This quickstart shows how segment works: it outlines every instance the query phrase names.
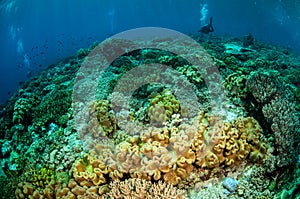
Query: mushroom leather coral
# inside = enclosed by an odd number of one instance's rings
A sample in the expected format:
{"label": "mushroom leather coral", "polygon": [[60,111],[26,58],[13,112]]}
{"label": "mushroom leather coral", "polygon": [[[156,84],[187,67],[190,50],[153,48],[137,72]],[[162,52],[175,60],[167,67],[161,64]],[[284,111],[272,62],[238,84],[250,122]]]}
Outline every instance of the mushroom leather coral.
{"label": "mushroom leather coral", "polygon": [[204,125],[198,125],[198,132],[193,142],[192,147],[196,154],[196,164],[202,168],[213,168],[217,167],[221,164],[232,167],[247,159],[248,157],[252,161],[257,162],[261,161],[264,157],[267,151],[267,145],[262,138],[262,130],[260,126],[256,120],[252,117],[248,117],[244,118],[240,117],[232,123],[222,123],[222,121],[214,121],[214,126]]}
{"label": "mushroom leather coral", "polygon": [[[262,130],[256,119],[249,117],[241,117],[230,123],[221,121],[220,117],[206,114],[202,112],[189,123],[184,123],[173,125],[166,125],[163,127],[152,127],[142,130],[141,136],[129,136],[124,140],[118,143],[114,146],[105,142],[95,144],[94,149],[75,162],[70,172],[70,177],[69,184],[61,185],[56,187],[57,198],[89,198],[98,197],[106,193],[108,182],[136,178],[143,180],[154,181],[162,180],[166,183],[177,185],[188,178],[194,168],[212,170],[216,168],[233,167],[245,160],[249,160],[255,162],[259,162],[263,160],[267,151],[268,146],[261,135]],[[25,189],[20,188],[17,196],[21,197]],[[32,190],[36,189],[32,186]]]}

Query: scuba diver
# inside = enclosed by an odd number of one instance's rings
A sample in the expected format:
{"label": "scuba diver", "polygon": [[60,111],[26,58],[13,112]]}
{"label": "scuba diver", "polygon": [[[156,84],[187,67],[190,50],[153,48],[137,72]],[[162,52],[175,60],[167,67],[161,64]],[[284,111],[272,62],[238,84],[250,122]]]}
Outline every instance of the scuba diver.
{"label": "scuba diver", "polygon": [[214,29],[212,25],[212,17],[210,17],[210,23],[202,27],[198,32],[200,32],[206,34],[211,33],[209,32],[214,32]]}

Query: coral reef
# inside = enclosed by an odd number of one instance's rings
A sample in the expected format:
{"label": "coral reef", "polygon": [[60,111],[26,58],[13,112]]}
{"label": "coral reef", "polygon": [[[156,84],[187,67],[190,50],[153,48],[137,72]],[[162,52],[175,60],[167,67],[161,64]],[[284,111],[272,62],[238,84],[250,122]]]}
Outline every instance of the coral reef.
{"label": "coral reef", "polygon": [[248,91],[246,86],[247,76],[242,74],[239,72],[237,73],[233,73],[231,74],[225,79],[224,84],[225,87],[228,92],[228,94],[232,96],[234,99],[239,98],[246,98],[247,92]]}
{"label": "coral reef", "polygon": [[245,175],[240,179],[239,178],[239,182],[237,186],[237,195],[240,197],[249,198],[261,198],[259,197],[266,198],[274,198],[274,193],[268,189],[270,188],[271,180],[266,177],[266,173],[264,168],[255,166],[245,171]]}
{"label": "coral reef", "polygon": [[277,72],[273,70],[272,71],[268,70],[263,70],[259,71],[255,71],[250,74],[246,84],[248,89],[254,97],[257,102],[263,104],[269,103],[271,99],[272,99],[281,92],[279,87],[280,83]]}
{"label": "coral reef", "polygon": [[[99,49],[89,54],[96,44],[89,49],[80,49],[75,57],[52,66],[22,85],[0,112],[0,167],[1,198],[8,198],[154,198],[295,198],[299,197],[299,79],[300,57],[289,50],[252,40],[249,35],[247,39],[212,36],[209,42],[202,37],[192,36],[206,49],[195,54],[191,54],[184,42],[179,44],[174,41],[158,42],[163,46],[176,44],[176,49],[203,61],[203,65],[213,61],[224,80],[223,84],[227,95],[222,104],[226,114],[213,112],[214,101],[212,92],[221,92],[215,82],[215,71],[201,71],[201,66],[194,66],[181,56],[164,50],[145,48],[124,53],[113,61],[101,74],[97,73],[107,64],[97,61]],[[115,54],[105,45],[103,51],[111,56]],[[115,46],[123,44],[115,40]],[[95,68],[96,72],[92,70],[94,65],[101,66]],[[77,70],[84,67],[86,71]],[[202,75],[212,73],[209,77]],[[144,69],[139,65],[147,65]]]}

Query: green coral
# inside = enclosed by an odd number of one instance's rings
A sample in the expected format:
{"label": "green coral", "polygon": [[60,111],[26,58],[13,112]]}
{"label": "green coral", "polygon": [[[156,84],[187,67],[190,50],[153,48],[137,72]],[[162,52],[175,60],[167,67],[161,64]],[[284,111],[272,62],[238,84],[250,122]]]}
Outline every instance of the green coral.
{"label": "green coral", "polygon": [[120,57],[119,57],[115,60],[114,61],[112,64],[112,66],[118,68],[119,72],[122,74],[126,73],[127,72],[133,68],[138,65],[138,61],[132,56],[122,56]]}
{"label": "green coral", "polygon": [[183,65],[185,66],[179,67],[176,69],[182,74],[186,76],[190,82],[196,85],[201,85],[203,82],[203,80],[199,71],[195,66]]}
{"label": "green coral", "polygon": [[43,165],[42,167],[36,170],[32,176],[30,176],[28,176],[29,180],[31,178],[31,180],[32,184],[39,188],[44,188],[48,186],[51,182],[55,180],[55,173],[54,169],[50,167],[47,165]]}
{"label": "green coral", "polygon": [[297,87],[296,91],[295,92],[296,106],[296,108],[299,112],[300,110],[300,87]]}
{"label": "green coral", "polygon": [[240,98],[246,98],[247,94],[247,88],[246,86],[247,76],[242,74],[239,72],[234,72],[227,77],[224,82],[224,86],[228,92],[228,93],[230,96],[234,96]]}
{"label": "green coral", "polygon": [[12,122],[15,123],[24,123],[29,120],[30,120],[31,116],[31,112],[33,107],[33,102],[32,98],[20,98],[15,102],[13,116]]}
{"label": "green coral", "polygon": [[66,125],[66,123],[69,119],[71,115],[71,113],[69,109],[71,105],[72,97],[72,91],[71,89],[62,87],[58,88],[54,87],[47,95],[45,95],[42,101],[36,108],[34,112],[34,121],[35,123],[39,123],[43,124],[40,126],[46,126],[52,122],[56,124],[65,125]]}

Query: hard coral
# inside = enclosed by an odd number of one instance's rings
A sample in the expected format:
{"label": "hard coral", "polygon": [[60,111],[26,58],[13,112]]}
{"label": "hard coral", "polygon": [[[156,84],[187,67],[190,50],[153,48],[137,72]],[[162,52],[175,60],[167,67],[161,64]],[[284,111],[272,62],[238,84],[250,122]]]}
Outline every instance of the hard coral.
{"label": "hard coral", "polygon": [[34,101],[34,99],[30,98],[20,98],[15,102],[14,109],[13,117],[12,122],[15,123],[20,123],[24,125],[23,123],[27,121],[28,121],[28,119],[32,118],[31,113]]}
{"label": "hard coral", "polygon": [[297,157],[297,145],[299,141],[299,126],[300,128],[299,116],[296,111],[295,104],[288,99],[283,97],[284,96],[279,96],[274,99],[268,104],[263,107],[262,111],[265,117],[271,126],[271,130],[273,131],[275,140],[275,149],[278,154],[278,159],[277,166],[283,166],[289,164],[296,161]]}
{"label": "hard coral", "polygon": [[278,77],[278,72],[273,70],[267,70],[263,71],[257,71],[251,72],[248,79],[246,83],[248,89],[251,93],[257,102],[261,104],[269,103],[271,99],[279,93],[282,91],[279,88],[280,83]]}
{"label": "hard coral", "polygon": [[160,181],[157,183],[152,183],[149,181],[132,178],[125,181],[113,181],[110,185],[110,191],[103,196],[104,199],[109,198],[136,198],[153,199],[151,198],[158,199],[181,199],[186,198],[185,196],[185,192],[182,190],[178,189],[174,187],[170,184]]}

